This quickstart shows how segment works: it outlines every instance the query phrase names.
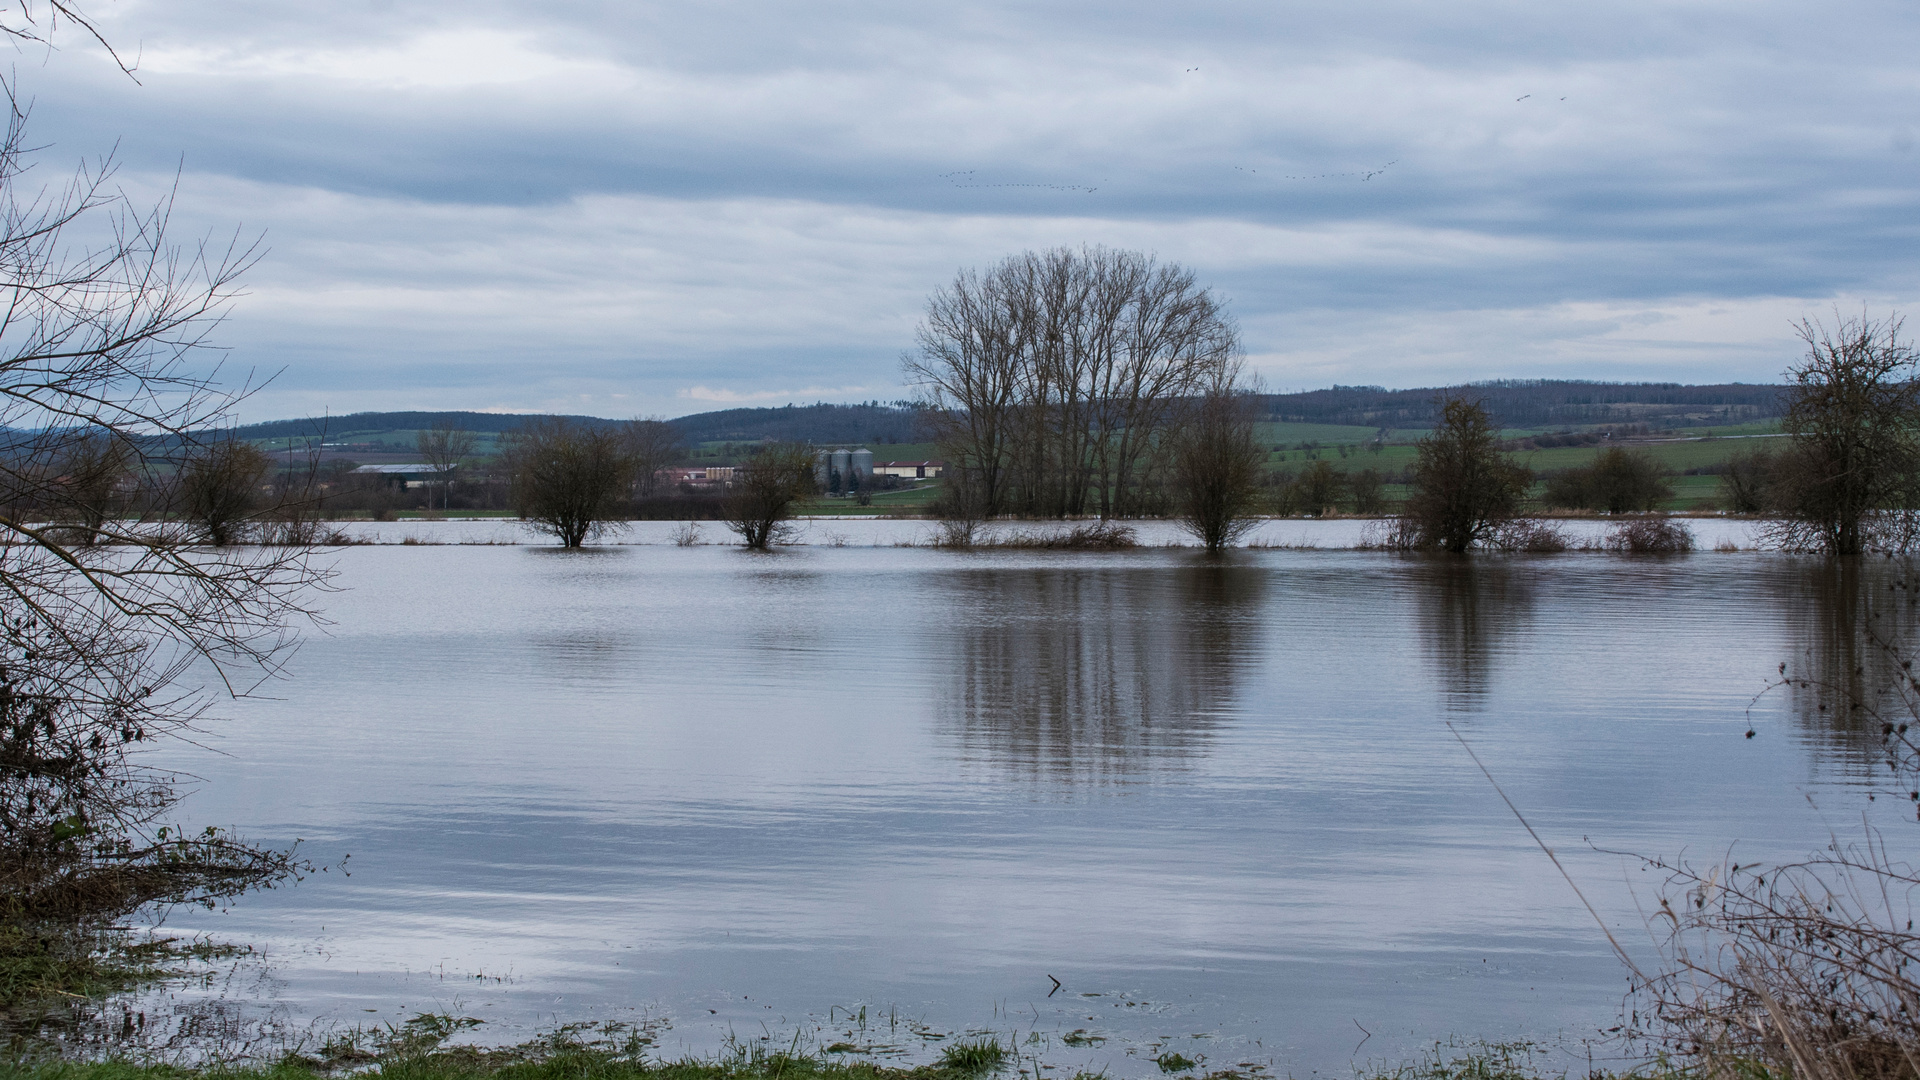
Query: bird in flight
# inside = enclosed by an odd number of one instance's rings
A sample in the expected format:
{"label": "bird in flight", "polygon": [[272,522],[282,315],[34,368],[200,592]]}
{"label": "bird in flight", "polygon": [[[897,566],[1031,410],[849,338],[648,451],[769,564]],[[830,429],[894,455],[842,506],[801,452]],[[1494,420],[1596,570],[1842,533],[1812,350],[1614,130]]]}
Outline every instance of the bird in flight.
{"label": "bird in flight", "polygon": [[1357,177],[1361,182],[1365,182],[1387,170],[1391,165],[1396,164],[1397,158],[1374,169],[1363,171],[1331,173],[1298,175],[1285,175],[1284,179],[1295,180],[1339,179]]}
{"label": "bird in flight", "polygon": [[1186,69],[1187,73],[1196,72],[1201,69],[1197,66],[1190,68]]}
{"label": "bird in flight", "polygon": [[1005,183],[981,182],[977,175],[977,170],[962,170],[938,175],[942,178],[948,179],[951,185],[958,188],[1024,188],[1071,192],[1093,193],[1098,190],[1096,186],[1038,183]]}
{"label": "bird in flight", "polygon": [[1531,94],[1527,94],[1515,99],[1516,102],[1524,100],[1531,97]]}

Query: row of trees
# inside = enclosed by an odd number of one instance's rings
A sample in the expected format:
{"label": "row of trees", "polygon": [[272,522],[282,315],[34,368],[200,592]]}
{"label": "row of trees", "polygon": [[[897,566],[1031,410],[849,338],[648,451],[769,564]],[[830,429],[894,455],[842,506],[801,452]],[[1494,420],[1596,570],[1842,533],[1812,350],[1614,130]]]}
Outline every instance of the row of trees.
{"label": "row of trees", "polygon": [[[646,497],[654,494],[654,475],[678,450],[661,432],[674,430],[660,421],[642,420],[616,426],[582,424],[561,417],[533,422],[508,434],[500,453],[516,511],[533,527],[556,538],[563,547],[576,548],[604,534],[615,522],[619,504],[636,490]],[[721,507],[723,518],[750,548],[763,550],[780,541],[793,504],[815,493],[815,453],[811,447],[793,442],[762,445],[739,467]]]}

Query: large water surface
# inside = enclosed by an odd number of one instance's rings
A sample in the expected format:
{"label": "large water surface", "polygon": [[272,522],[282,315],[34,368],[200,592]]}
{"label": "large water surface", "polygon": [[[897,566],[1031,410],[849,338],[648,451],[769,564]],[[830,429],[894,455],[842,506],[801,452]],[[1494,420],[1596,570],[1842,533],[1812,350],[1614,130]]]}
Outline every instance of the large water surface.
{"label": "large water surface", "polygon": [[836,535],[772,555],[650,542],[570,554],[532,546],[381,546],[343,549],[328,619],[265,698],[234,703],[203,744],[166,753],[203,780],[181,814],[348,866],[213,912],[174,911],[168,925],[263,947],[264,974],[195,991],[297,1026],[397,1021],[427,1009],[486,1019],[480,1037],[507,1042],[569,1020],[663,1019],[662,1053],[706,1052],[733,1040],[846,1042],[919,1061],[967,1030],[1014,1038],[1062,1077],[1083,1066],[1146,1076],[1161,1051],[1301,1075],[1402,1056],[1444,1036],[1579,1040],[1615,1023],[1626,978],[1592,921],[1460,746],[1464,736],[1631,948],[1647,949],[1642,915],[1659,882],[1613,850],[1749,859],[1802,852],[1859,823],[1872,740],[1808,698],[1755,697],[1782,661],[1819,673],[1866,669],[1848,627],[1892,590],[1889,566],[1842,573],[1814,562],[1743,551],[1646,560],[1599,554],[1438,560],[1339,550],[1064,552],[962,553],[898,546],[880,532],[868,547]]}

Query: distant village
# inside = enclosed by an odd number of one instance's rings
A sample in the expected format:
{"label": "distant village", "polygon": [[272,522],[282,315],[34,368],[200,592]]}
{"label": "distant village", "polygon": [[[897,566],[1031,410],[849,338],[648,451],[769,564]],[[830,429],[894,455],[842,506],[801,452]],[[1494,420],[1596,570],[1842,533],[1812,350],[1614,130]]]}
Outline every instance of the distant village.
{"label": "distant village", "polygon": [[[940,460],[892,460],[875,462],[873,452],[865,447],[822,448],[816,454],[815,476],[818,489],[830,497],[851,496],[864,492],[894,490],[941,476],[946,463]],[[703,466],[669,466],[654,472],[655,489],[690,495],[724,494],[733,482],[737,466],[719,464]],[[351,475],[378,478],[412,490],[439,485],[455,471],[456,466],[417,462],[363,465],[353,469]]]}

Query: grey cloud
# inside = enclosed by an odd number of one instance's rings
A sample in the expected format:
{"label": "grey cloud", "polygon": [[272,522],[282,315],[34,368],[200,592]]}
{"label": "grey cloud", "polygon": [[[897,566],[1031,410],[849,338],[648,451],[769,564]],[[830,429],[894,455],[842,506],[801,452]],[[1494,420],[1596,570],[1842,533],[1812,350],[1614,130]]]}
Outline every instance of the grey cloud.
{"label": "grey cloud", "polygon": [[[350,379],[360,393],[508,394],[518,359],[547,349],[541,394],[575,385],[667,402],[684,385],[835,386],[884,384],[925,292],[957,269],[1033,244],[1099,242],[1145,246],[1188,263],[1234,298],[1255,356],[1342,381],[1418,381],[1467,362],[1453,336],[1469,325],[1507,350],[1482,373],[1661,371],[1677,378],[1771,377],[1788,344],[1776,330],[1801,306],[1834,298],[1907,301],[1916,201],[1912,19],[1891,3],[1807,9],[1782,4],[1129,4],[892,6],[731,4],[427,5],[408,1],[340,7],[129,1],[104,10],[110,31],[146,50],[137,87],[78,44],[20,73],[58,157],[111,145],[142,176],[187,161],[198,223],[266,227],[274,250],[230,331],[265,367],[288,363],[288,394]],[[1669,310],[1721,300],[1742,304],[1777,329],[1717,346],[1606,335],[1567,305]]]}

